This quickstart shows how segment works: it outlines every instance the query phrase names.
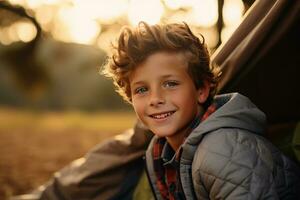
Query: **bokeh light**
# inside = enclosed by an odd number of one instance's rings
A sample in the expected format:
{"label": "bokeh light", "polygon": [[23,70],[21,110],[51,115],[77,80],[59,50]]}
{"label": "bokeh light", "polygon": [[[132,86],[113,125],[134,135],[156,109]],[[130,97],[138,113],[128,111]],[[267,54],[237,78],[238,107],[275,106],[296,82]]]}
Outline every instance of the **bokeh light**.
{"label": "bokeh light", "polygon": [[194,0],[193,3],[191,14],[192,22],[195,25],[206,27],[209,27],[215,25],[218,19],[218,7],[217,0]]}
{"label": "bokeh light", "polygon": [[116,39],[119,34],[119,28],[118,30],[117,27],[113,29],[111,29],[101,34],[97,40],[97,46],[102,49],[106,50],[107,54],[111,54],[110,53],[112,49],[112,43],[114,43]]}
{"label": "bokeh light", "polygon": [[206,44],[208,45],[209,49],[213,49],[215,48],[217,44],[219,39],[218,32],[216,28],[217,27],[211,27],[209,28],[202,28],[202,29],[198,31],[204,36]]}
{"label": "bokeh light", "polygon": [[[55,39],[66,42],[70,42],[97,46],[107,51],[114,37],[116,37],[122,25],[129,25],[136,26],[140,21],[144,21],[150,24],[177,22],[185,21],[192,27],[200,28],[204,34],[208,43],[212,49],[218,43],[219,37],[216,31],[216,24],[218,20],[218,0],[117,0],[91,0],[87,1],[81,0],[8,0],[13,4],[18,4],[31,9],[34,11],[34,15],[44,31],[48,31]],[[242,0],[224,0],[223,15],[224,26],[222,31],[220,40],[224,42],[227,40],[240,22],[245,11],[245,8]],[[22,34],[14,31],[14,27],[3,29],[0,33],[2,37],[1,42],[5,44],[20,40],[25,41],[30,40],[35,33],[28,25],[23,25],[23,30],[27,29],[27,33]]]}
{"label": "bokeh light", "polygon": [[77,9],[81,11],[81,15],[83,15],[88,18],[93,19],[97,19],[103,23],[112,23],[112,20],[114,20],[119,17],[126,14],[128,9],[128,1],[126,0],[108,0],[110,1],[104,0],[89,0],[88,2],[81,0],[74,0],[74,5]]}
{"label": "bokeh light", "polygon": [[28,21],[21,21],[13,23],[9,26],[5,27],[0,30],[0,42],[5,45],[8,45],[14,42],[20,41],[25,42],[29,42],[33,40],[36,37],[37,31],[34,25]]}
{"label": "bokeh light", "polygon": [[150,24],[154,24],[159,23],[160,20],[163,14],[164,10],[163,6],[160,0],[150,0],[152,1],[146,0],[132,0],[129,2],[128,17],[129,21],[133,26],[137,25],[140,21],[144,21]]}
{"label": "bokeh light", "polygon": [[170,9],[175,10],[179,9],[180,8],[184,5],[184,1],[182,0],[164,0],[165,5]]}
{"label": "bokeh light", "polygon": [[44,5],[36,9],[36,13],[35,15],[37,20],[42,26],[51,22],[54,18],[54,13],[52,7]]}
{"label": "bokeh light", "polygon": [[76,8],[72,7],[68,8],[64,8],[60,10],[58,15],[56,19],[55,27],[53,32],[53,36],[56,38],[66,42],[74,42],[84,44],[93,44],[97,36],[100,32],[101,30],[101,26],[94,20],[83,15],[82,15],[81,11]]}
{"label": "bokeh light", "polygon": [[240,0],[225,0],[224,3],[223,12],[223,16],[224,24],[227,26],[235,25],[240,23],[242,19],[243,14],[245,9],[243,2]]}
{"label": "bokeh light", "polygon": [[221,41],[224,42],[230,37],[236,28],[242,20],[242,19],[245,9],[243,2],[240,0],[226,0],[224,1],[223,14],[224,26],[221,32]]}
{"label": "bokeh light", "polygon": [[19,39],[24,42],[28,42],[35,38],[37,31],[33,24],[28,22],[16,22],[14,26],[15,28]]}
{"label": "bokeh light", "polygon": [[8,2],[10,2],[12,4],[21,5],[25,5],[27,1],[25,0],[8,0]]}
{"label": "bokeh light", "polygon": [[10,44],[13,42],[13,38],[9,35],[9,31],[10,32],[8,27],[0,29],[0,40],[1,44],[5,45],[9,45]]}

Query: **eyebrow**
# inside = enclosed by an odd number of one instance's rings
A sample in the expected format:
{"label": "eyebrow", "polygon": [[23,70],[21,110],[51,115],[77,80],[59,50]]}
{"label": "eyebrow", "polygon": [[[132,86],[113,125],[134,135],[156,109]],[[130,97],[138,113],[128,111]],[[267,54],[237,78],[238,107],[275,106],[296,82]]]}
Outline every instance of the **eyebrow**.
{"label": "eyebrow", "polygon": [[135,81],[137,82],[133,82],[131,85],[133,86],[141,84],[144,84],[146,82],[142,81]]}
{"label": "eyebrow", "polygon": [[163,75],[162,78],[165,78],[176,77],[176,75]]}
{"label": "eyebrow", "polygon": [[[178,77],[175,75],[170,75],[169,74],[161,76],[161,79],[164,79],[172,77]],[[142,80],[140,81],[136,81],[132,83],[132,85],[143,84],[146,82]]]}

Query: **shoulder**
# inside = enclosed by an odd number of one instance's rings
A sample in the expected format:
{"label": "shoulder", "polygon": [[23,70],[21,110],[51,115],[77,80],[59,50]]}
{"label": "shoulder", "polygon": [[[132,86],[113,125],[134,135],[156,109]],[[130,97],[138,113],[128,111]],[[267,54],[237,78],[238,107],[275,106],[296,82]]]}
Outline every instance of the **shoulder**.
{"label": "shoulder", "polygon": [[250,132],[242,129],[226,128],[221,128],[206,135],[198,146],[194,158],[193,165],[197,165],[198,163],[203,165],[205,164],[215,166],[220,166],[220,164],[227,164],[227,162],[231,162],[244,167],[254,168],[258,159],[262,160],[261,161],[260,165],[264,165],[271,170],[273,166],[272,159],[272,155],[271,151],[268,146],[266,140],[260,136]]}
{"label": "shoulder", "polygon": [[218,160],[218,158],[224,161],[229,160],[232,162],[236,161],[242,165],[254,167],[252,165],[255,160],[262,159],[267,168],[272,168],[272,154],[269,148],[269,143],[263,137],[242,129],[228,128],[222,128],[207,134],[204,136],[201,142],[198,146],[194,158],[194,164],[200,161],[203,162],[204,157],[208,157],[212,160]]}
{"label": "shoulder", "polygon": [[214,194],[221,195],[226,195],[228,192],[233,191],[240,193],[244,193],[248,195],[255,195],[256,189],[250,187],[261,187],[270,189],[273,181],[272,177],[273,165],[274,165],[271,151],[263,138],[259,136],[242,129],[223,128],[207,134],[198,146],[194,156],[192,167],[192,173],[194,185],[201,186],[198,188],[207,188],[204,190],[209,190],[210,195]]}

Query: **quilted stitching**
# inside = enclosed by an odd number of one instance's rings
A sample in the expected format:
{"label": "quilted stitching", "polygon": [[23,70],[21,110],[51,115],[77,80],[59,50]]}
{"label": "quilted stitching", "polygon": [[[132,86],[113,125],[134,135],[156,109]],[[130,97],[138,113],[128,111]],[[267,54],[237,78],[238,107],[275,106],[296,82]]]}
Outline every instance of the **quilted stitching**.
{"label": "quilted stitching", "polygon": [[[229,155],[221,151],[217,151],[211,143],[206,140],[210,138],[205,138],[204,145],[199,145],[195,159],[195,163],[200,163],[200,165],[193,176],[197,175],[201,178],[194,181],[198,186],[201,180],[206,179],[213,179],[214,181],[208,185],[211,190],[219,191],[226,186],[227,190],[225,196],[229,196],[233,193],[237,193],[237,188],[241,192],[249,195],[253,197],[254,196],[258,197],[261,194],[255,193],[258,184],[274,185],[273,181],[272,174],[266,174],[266,172],[272,171],[270,162],[264,157],[271,156],[271,152],[266,152],[267,149],[263,146],[263,143],[260,138],[252,137],[249,141],[244,132],[236,131],[232,131],[229,133],[222,135],[224,141],[228,146],[228,141],[232,146]],[[217,159],[222,157],[227,159],[224,166],[219,166],[220,171],[214,169],[213,173],[208,171],[212,168],[205,166],[207,162],[214,162],[211,160]],[[243,160],[240,155],[246,156],[249,155],[254,155],[252,161],[252,166],[245,165],[241,160]],[[236,174],[242,172],[243,174],[238,176],[237,181],[233,178]],[[239,169],[232,171],[232,168]],[[216,165],[210,163],[212,167]],[[213,137],[215,140],[220,138]],[[198,155],[202,153],[202,157]],[[265,168],[265,171],[260,170]],[[218,185],[217,188],[212,188]],[[268,190],[272,190],[271,188],[267,189]],[[220,163],[224,163],[224,159],[223,161]],[[266,190],[265,193],[269,193]],[[201,159],[203,160],[196,160]]]}

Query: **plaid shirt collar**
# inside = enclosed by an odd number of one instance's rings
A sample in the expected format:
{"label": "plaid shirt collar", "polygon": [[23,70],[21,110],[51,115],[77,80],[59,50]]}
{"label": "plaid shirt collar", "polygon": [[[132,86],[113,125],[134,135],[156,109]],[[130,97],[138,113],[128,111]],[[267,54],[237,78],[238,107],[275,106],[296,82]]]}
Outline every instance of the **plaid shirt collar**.
{"label": "plaid shirt collar", "polygon": [[176,163],[178,160],[176,159],[176,155],[174,150],[173,149],[169,144],[169,143],[166,142],[163,146],[162,152],[161,154],[161,158],[163,162],[163,165],[166,166],[172,166],[176,167],[177,166]]}
{"label": "plaid shirt collar", "polygon": [[[178,200],[185,199],[184,194],[182,188],[180,184],[179,175],[178,168],[179,170],[179,163],[182,147],[181,147],[175,152],[170,145],[166,142],[166,138],[157,138],[153,146],[153,157],[154,171],[157,177],[157,181],[156,184],[163,198],[167,200]],[[201,117],[199,116],[194,119],[189,126],[190,132],[198,126],[200,122],[201,122],[208,118],[219,106],[214,103],[209,106],[206,111]]]}

